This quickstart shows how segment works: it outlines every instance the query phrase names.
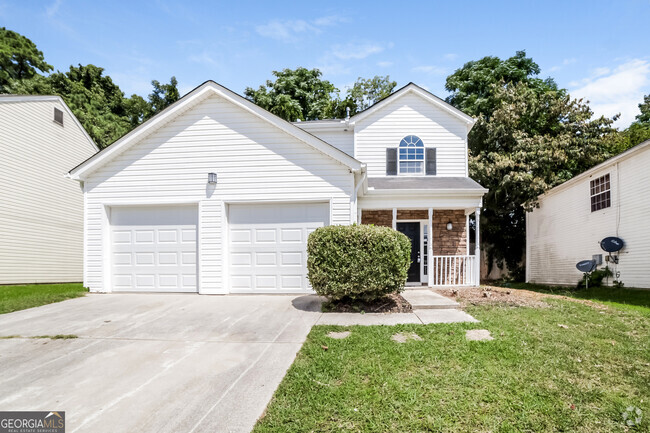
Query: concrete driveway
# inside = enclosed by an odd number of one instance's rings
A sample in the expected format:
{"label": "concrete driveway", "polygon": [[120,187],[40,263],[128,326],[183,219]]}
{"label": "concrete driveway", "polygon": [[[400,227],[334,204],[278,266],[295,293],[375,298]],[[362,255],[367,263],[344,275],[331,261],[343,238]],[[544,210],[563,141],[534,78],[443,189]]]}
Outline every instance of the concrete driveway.
{"label": "concrete driveway", "polygon": [[64,340],[22,338],[0,339],[0,410],[61,410],[66,412],[67,432],[248,432],[262,413],[312,327],[320,316],[318,298],[283,296],[214,296],[151,294],[92,294],[85,297],[8,314],[0,315],[0,336],[17,335],[24,337],[73,333],[80,338]]}

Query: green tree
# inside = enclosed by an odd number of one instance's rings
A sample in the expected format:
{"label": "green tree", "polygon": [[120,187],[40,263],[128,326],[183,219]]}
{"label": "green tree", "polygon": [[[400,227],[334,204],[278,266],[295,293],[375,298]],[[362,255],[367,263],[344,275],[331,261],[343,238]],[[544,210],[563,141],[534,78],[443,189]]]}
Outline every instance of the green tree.
{"label": "green tree", "polygon": [[0,93],[6,92],[5,87],[13,80],[18,80],[29,79],[37,75],[37,70],[43,72],[49,72],[53,67],[45,62],[43,54],[30,39],[4,27],[0,27]]}
{"label": "green tree", "polygon": [[487,116],[494,110],[496,105],[495,96],[496,86],[504,86],[511,83],[525,82],[531,88],[539,92],[543,92],[551,90],[558,91],[557,85],[552,78],[542,79],[537,77],[540,72],[540,67],[531,58],[527,57],[525,51],[517,51],[515,55],[505,60],[492,56],[488,56],[476,61],[467,62],[463,67],[457,70],[446,79],[445,89],[453,93],[446,99],[449,103],[472,116],[482,115]]}
{"label": "green tree", "polygon": [[506,264],[510,270],[516,273],[525,248],[525,213],[532,210],[537,204],[537,197],[549,189],[566,181],[611,156],[606,145],[606,137],[615,132],[611,125],[613,120],[602,117],[591,120],[593,112],[581,101],[571,99],[565,92],[559,91],[538,92],[525,83],[503,85],[493,84],[495,108],[489,117],[480,115],[474,129],[473,140],[482,142],[479,149],[472,152],[469,163],[471,176],[489,190],[484,199],[484,209],[482,214],[483,240],[490,259],[494,257],[499,265]]}
{"label": "green tree", "polygon": [[613,120],[603,118],[591,119],[593,114],[587,105],[581,101],[571,99],[564,89],[558,89],[553,79],[538,79],[540,70],[537,64],[522,51],[507,60],[490,57],[467,63],[448,78],[445,87],[453,92],[448,99],[452,104],[478,119],[468,137],[470,151],[469,162],[470,176],[489,189],[484,201],[482,216],[482,241],[490,265],[495,258],[499,266],[506,264],[515,276],[521,276],[520,264],[525,248],[525,213],[535,207],[539,195],[603,160],[611,154],[611,142],[615,131],[611,126]]}
{"label": "green tree", "polygon": [[644,101],[638,105],[641,112],[640,114],[636,116],[636,120],[627,128],[619,133],[614,146],[615,146],[616,153],[620,153],[645,141],[650,139],[650,95],[644,95]]}
{"label": "green tree", "polygon": [[397,85],[396,81],[391,81],[389,76],[376,76],[370,79],[358,78],[352,87],[348,89],[344,98],[340,98],[338,91],[331,103],[328,117],[337,118],[344,118],[347,114],[347,109],[350,108],[350,115],[353,115],[368,108],[375,103],[389,96]]}
{"label": "green tree", "polygon": [[276,77],[275,81],[267,80],[266,84],[256,89],[247,87],[245,91],[245,97],[259,106],[288,121],[324,119],[332,112],[332,94],[339,90],[329,81],[321,79],[322,73],[317,69],[307,69],[299,66],[296,70],[286,69],[279,71],[273,71],[272,74]]}
{"label": "green tree", "polygon": [[104,75],[104,69],[93,65],[78,65],[77,67],[71,66],[67,72],[55,72],[46,77],[37,75],[30,79],[13,81],[8,89],[12,93],[54,95],[60,95],[70,108],[91,137],[102,149],[128,132],[133,128],[154,115],[178,98],[177,82],[173,76],[169,84],[162,85],[157,81],[152,82],[154,89],[146,101],[136,94],[127,99],[117,84],[113,82],[110,76]]}

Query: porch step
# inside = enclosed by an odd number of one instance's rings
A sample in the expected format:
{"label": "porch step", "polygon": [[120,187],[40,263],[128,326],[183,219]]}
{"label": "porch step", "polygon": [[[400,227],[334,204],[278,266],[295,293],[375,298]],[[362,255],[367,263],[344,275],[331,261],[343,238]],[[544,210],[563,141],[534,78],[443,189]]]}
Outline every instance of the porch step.
{"label": "porch step", "polygon": [[460,308],[460,304],[453,300],[432,291],[426,288],[416,289],[406,290],[401,293],[402,297],[410,303],[413,309],[456,309]]}

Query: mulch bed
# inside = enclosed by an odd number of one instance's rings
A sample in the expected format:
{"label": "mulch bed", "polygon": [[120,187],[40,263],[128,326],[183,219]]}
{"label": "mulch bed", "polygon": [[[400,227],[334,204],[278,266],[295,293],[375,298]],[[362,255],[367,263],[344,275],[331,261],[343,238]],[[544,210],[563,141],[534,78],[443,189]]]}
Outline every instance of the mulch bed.
{"label": "mulch bed", "polygon": [[584,304],[599,309],[608,309],[604,305],[591,301],[572,298],[564,296],[519,289],[515,289],[492,286],[482,286],[480,287],[472,287],[444,288],[434,289],[435,292],[455,300],[460,303],[462,308],[468,305],[484,305],[489,304],[493,305],[498,304],[512,306],[543,308],[547,308],[551,305],[545,302],[543,298],[550,298],[561,299]]}
{"label": "mulch bed", "polygon": [[323,304],[323,311],[328,312],[363,313],[408,313],[412,311],[411,305],[399,294],[390,294],[378,300],[370,303],[359,301],[342,300],[335,302],[327,302]]}

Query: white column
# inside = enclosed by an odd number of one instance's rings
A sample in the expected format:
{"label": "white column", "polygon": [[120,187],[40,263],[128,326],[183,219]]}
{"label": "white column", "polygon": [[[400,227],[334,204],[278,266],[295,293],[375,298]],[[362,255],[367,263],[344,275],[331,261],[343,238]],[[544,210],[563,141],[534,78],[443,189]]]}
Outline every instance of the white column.
{"label": "white column", "polygon": [[433,208],[428,208],[428,228],[427,233],[428,239],[427,246],[427,260],[428,268],[427,270],[428,286],[431,287],[433,286],[433,264],[433,230],[432,226],[433,218]]}
{"label": "white column", "polygon": [[480,272],[481,268],[480,249],[480,213],[481,211],[479,206],[475,210],[475,285],[478,286],[480,285]]}
{"label": "white column", "polygon": [[397,218],[397,208],[393,208],[392,211],[392,227],[395,231],[396,230]]}
{"label": "white column", "polygon": [[357,224],[361,224],[362,218],[362,209],[357,207]]}

